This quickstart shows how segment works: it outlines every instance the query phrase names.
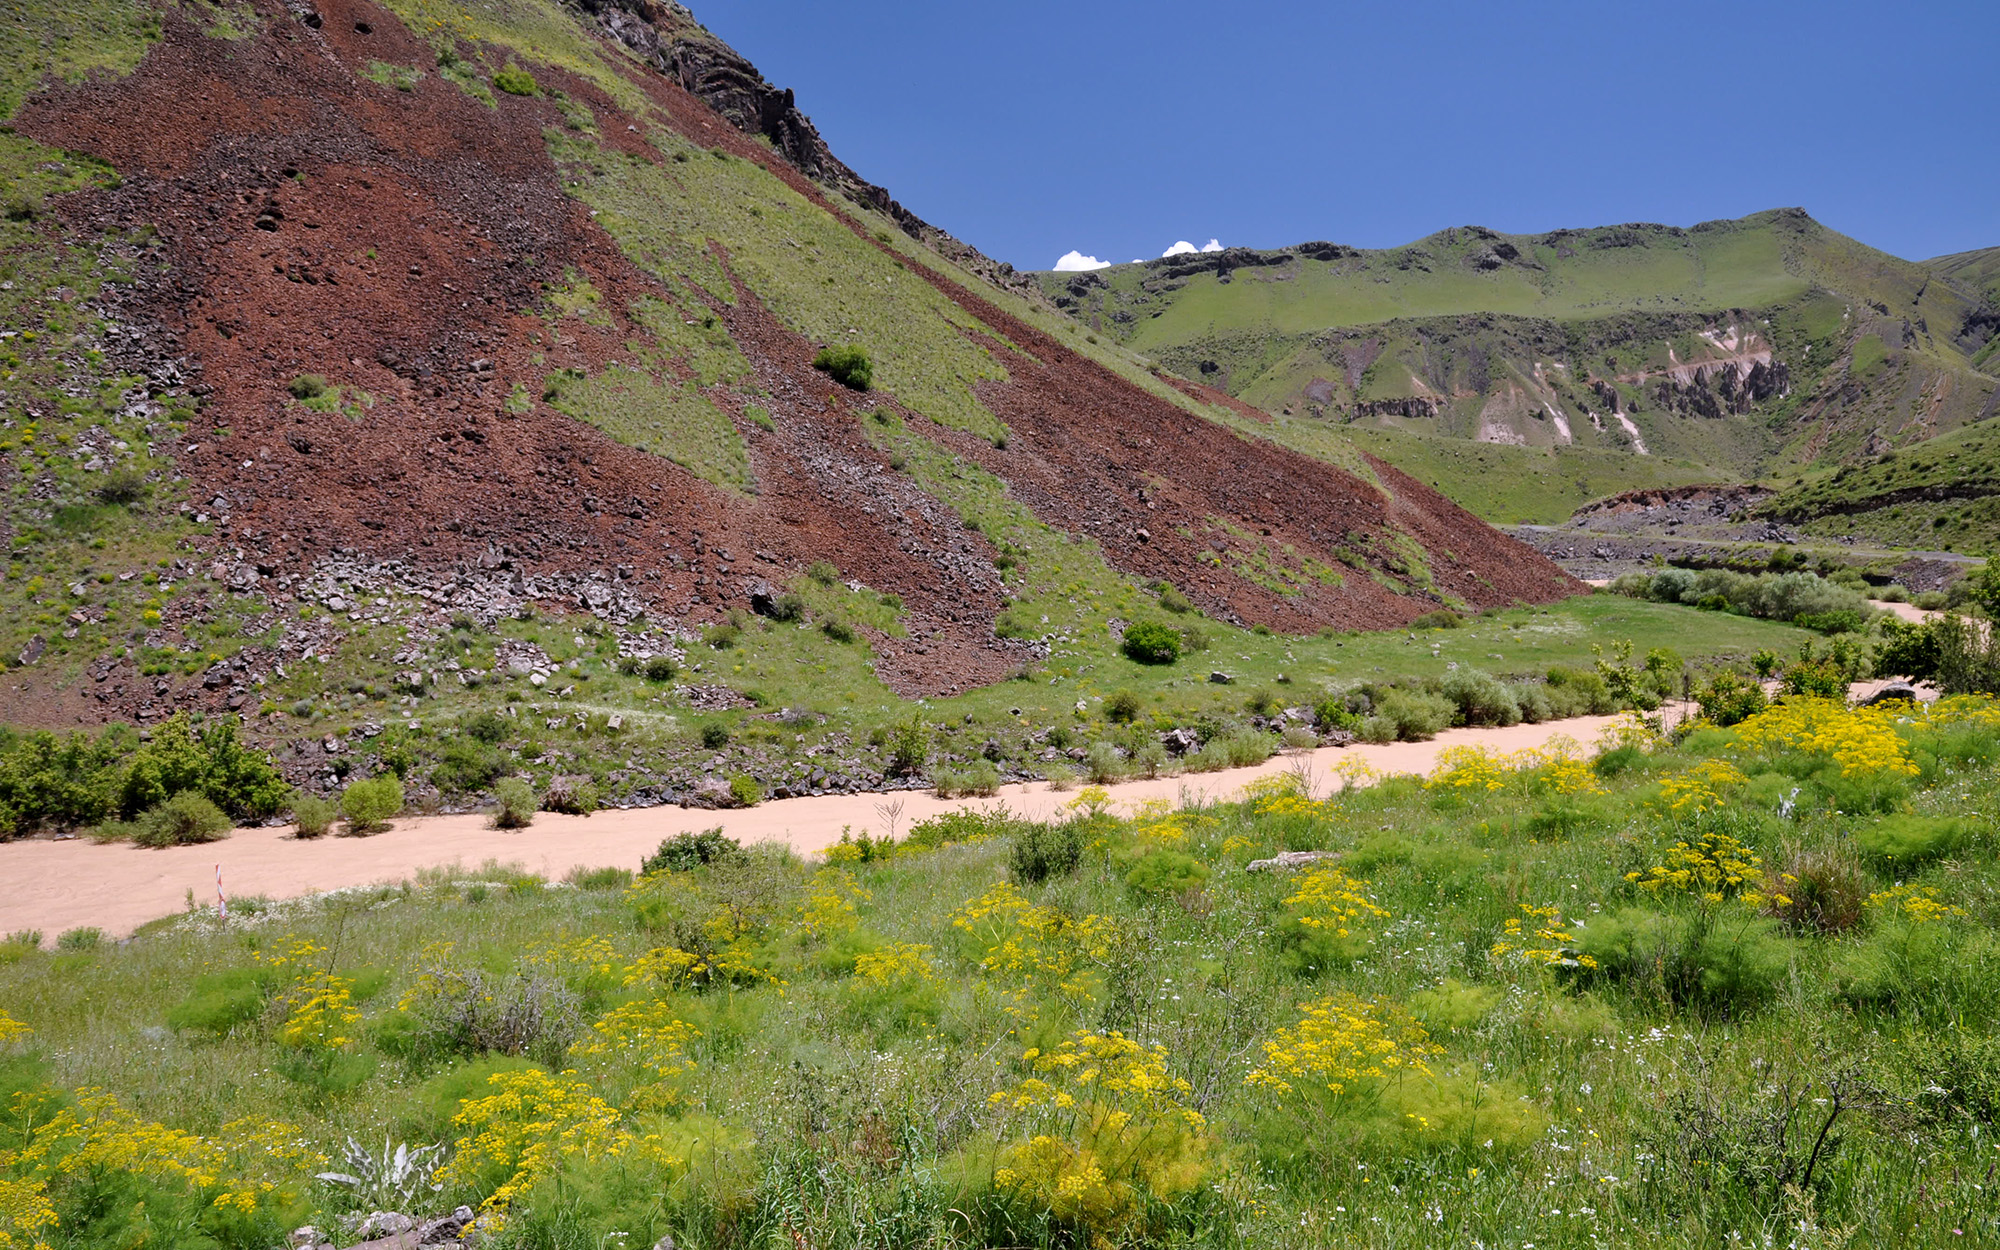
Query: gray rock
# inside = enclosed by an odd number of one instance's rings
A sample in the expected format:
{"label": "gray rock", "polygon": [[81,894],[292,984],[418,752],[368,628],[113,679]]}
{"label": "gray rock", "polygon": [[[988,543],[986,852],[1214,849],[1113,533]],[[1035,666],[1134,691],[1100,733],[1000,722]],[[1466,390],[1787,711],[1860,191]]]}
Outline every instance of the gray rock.
{"label": "gray rock", "polygon": [[1245,866],[1247,872],[1294,869],[1324,860],[1338,859],[1342,853],[1335,850],[1284,851],[1270,859],[1252,861]]}
{"label": "gray rock", "polygon": [[418,1221],[405,1213],[389,1211],[377,1211],[369,1214],[360,1221],[355,1230],[357,1236],[366,1240],[393,1236],[407,1232],[416,1227]]}
{"label": "gray rock", "polygon": [[1161,744],[1168,753],[1178,758],[1198,749],[1200,745],[1199,735],[1192,729],[1182,727],[1166,731],[1161,738]]}
{"label": "gray rock", "polygon": [[1209,674],[1208,681],[1213,684],[1227,685],[1234,683],[1235,679],[1232,675],[1221,671],[1214,671]]}
{"label": "gray rock", "polygon": [[1867,699],[1865,705],[1870,706],[1883,703],[1899,701],[1917,702],[1920,698],[1919,692],[1912,686],[1906,683],[1894,683],[1885,687]]}

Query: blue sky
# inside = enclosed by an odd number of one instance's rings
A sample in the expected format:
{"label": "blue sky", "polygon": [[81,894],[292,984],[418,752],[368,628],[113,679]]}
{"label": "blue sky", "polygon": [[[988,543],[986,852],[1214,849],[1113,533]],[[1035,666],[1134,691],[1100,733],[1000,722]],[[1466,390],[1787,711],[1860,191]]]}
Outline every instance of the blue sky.
{"label": "blue sky", "polygon": [[1722,3],[1668,6],[1610,3],[1324,3],[1086,0],[967,4],[889,0],[691,0],[697,17],[799,98],[840,157],[920,215],[1020,268],[1046,268],[1071,249],[1115,262],[1158,255],[1177,240],[1271,247],[1318,238],[1369,247],[1397,245],[1450,225],[1478,224],[1513,233],[1631,221],[1695,222],[1794,204],[1869,244],[1912,259],[2000,243],[2000,131],[1991,89],[2000,78],[2000,0],[1947,3]]}

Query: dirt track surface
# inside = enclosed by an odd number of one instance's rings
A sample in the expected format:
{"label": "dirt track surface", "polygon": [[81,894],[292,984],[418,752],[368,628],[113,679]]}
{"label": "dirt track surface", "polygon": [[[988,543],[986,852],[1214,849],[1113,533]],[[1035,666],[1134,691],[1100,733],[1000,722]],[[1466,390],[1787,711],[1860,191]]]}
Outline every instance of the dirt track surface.
{"label": "dirt track surface", "polygon": [[[1005,802],[1014,812],[1042,820],[1056,814],[1077,796],[1038,785],[1008,785],[995,800],[941,800],[930,794],[828,796],[771,802],[752,809],[698,812],[669,807],[600,812],[586,819],[544,813],[524,832],[494,831],[477,814],[399,819],[390,832],[367,838],[330,837],[302,843],[285,828],[238,829],[227,841],[154,851],[78,840],[0,843],[0,879],[10,883],[0,899],[0,933],[39,928],[49,940],[65,929],[88,925],[122,937],[147,921],[184,909],[190,890],[197,903],[213,906],[218,865],[230,895],[286,898],[351,886],[398,882],[425,868],[456,863],[471,867],[495,858],[557,880],[573,867],[635,867],[665,836],[717,826],[742,843],[780,841],[805,854],[837,843],[843,827],[887,832],[880,804],[902,798],[900,833],[913,822],[947,811]],[[1279,756],[1256,767],[1109,786],[1119,808],[1149,799],[1232,798],[1250,781],[1306,765],[1322,789],[1338,786],[1331,769],[1358,757],[1380,773],[1428,773],[1443,748],[1475,744],[1506,753],[1540,746],[1561,735],[1590,748],[1613,717],[1587,717],[1530,726],[1448,730],[1430,742],[1329,748],[1297,756]]]}
{"label": "dirt track surface", "polygon": [[[128,307],[156,351],[185,361],[196,374],[205,414],[175,450],[197,506],[223,515],[215,546],[241,551],[279,603],[276,580],[345,550],[441,571],[492,568],[530,575],[612,571],[659,616],[696,624],[745,603],[752,576],[781,583],[817,559],[905,600],[925,652],[883,658],[882,678],[904,695],[947,694],[1006,676],[1023,658],[991,629],[1003,601],[988,542],[885,463],[859,431],[861,406],[809,365],[816,346],[782,325],[746,290],[717,307],[779,413],[775,435],[746,431],[760,494],[736,496],[534,401],[553,367],[597,370],[628,355],[625,311],[638,297],[666,295],[566,191],[541,134],[563,120],[554,102],[506,97],[489,109],[434,73],[402,92],[357,77],[370,61],[429,65],[433,51],[368,0],[325,0],[317,29],[280,17],[246,42],[208,38],[170,9],[162,40],[130,77],[39,94],[14,119],[24,135],[106,159],[123,175],[118,189],[67,196],[59,211],[82,236],[155,227],[159,244]],[[1048,523],[1098,540],[1116,568],[1139,579],[1170,578],[1213,614],[1290,630],[1394,626],[1436,605],[1395,575],[1348,571],[1343,585],[1287,599],[1229,571],[1197,564],[1208,518],[1333,564],[1342,548],[1362,550],[1381,570],[1398,558],[1392,523],[1424,547],[1437,588],[1478,606],[1560,598],[1577,588],[1557,567],[1381,464],[1386,492],[1332,467],[1212,425],[1140,389],[932,272],[932,284],[1035,357],[1001,348],[1012,377],[980,394],[1019,433],[1006,450],[938,428],[926,431],[999,475]],[[815,185],[666,77],[613,57],[691,141],[759,162],[832,213],[848,216]],[[594,283],[614,324],[548,343],[544,291],[571,271]],[[659,161],[638,126],[593,84],[547,69],[542,83],[590,106],[608,148]],[[305,372],[369,392],[375,404],[356,420],[289,402],[285,386]],[[518,385],[531,400],[526,413],[504,403]]]}

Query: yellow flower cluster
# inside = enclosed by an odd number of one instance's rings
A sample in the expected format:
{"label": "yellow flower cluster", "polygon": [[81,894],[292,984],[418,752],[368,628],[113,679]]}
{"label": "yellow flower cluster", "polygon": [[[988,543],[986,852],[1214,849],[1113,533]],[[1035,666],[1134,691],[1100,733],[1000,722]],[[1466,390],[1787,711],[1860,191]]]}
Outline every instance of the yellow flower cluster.
{"label": "yellow flower cluster", "polygon": [[55,1214],[45,1195],[51,1178],[90,1172],[122,1172],[161,1182],[182,1184],[204,1193],[211,1205],[250,1213],[286,1180],[296,1181],[326,1162],[325,1156],[304,1142],[301,1129],[283,1122],[246,1118],[226,1124],[213,1139],[141,1119],[101,1088],[77,1089],[75,1105],[62,1110],[35,1131],[25,1148],[0,1156],[0,1164],[16,1175],[0,1184],[0,1248],[41,1243],[38,1230],[55,1225]]}
{"label": "yellow flower cluster", "polygon": [[1890,913],[1899,912],[1907,919],[1920,923],[1934,922],[1955,917],[1963,917],[1969,914],[1966,909],[1943,902],[1935,888],[1901,884],[1888,890],[1871,894],[1865,902],[1864,907]]}
{"label": "yellow flower cluster", "polygon": [[1669,891],[1698,894],[1708,903],[1719,903],[1731,897],[1754,909],[1771,902],[1783,908],[1793,901],[1782,893],[1767,890],[1767,876],[1759,856],[1736,839],[1720,832],[1707,832],[1691,843],[1679,841],[1664,856],[1665,862],[1643,872],[1628,872],[1626,879],[1656,894]]}
{"label": "yellow flower cluster", "polygon": [[279,1043],[294,1049],[325,1052],[345,1048],[354,1041],[353,1035],[362,1018],[351,1002],[352,979],[328,974],[296,982],[278,997],[285,1010],[285,1019],[278,1032]]}
{"label": "yellow flower cluster", "polygon": [[489,1210],[501,1210],[572,1156],[585,1161],[621,1152],[633,1142],[630,1134],[619,1127],[619,1111],[601,1099],[573,1072],[552,1074],[537,1068],[491,1075],[488,1095],[464,1100],[451,1122],[462,1134],[455,1145],[453,1158],[437,1175],[442,1183],[474,1185],[499,1180],[482,1205]]}
{"label": "yellow flower cluster", "polygon": [[1349,936],[1353,925],[1367,919],[1385,919],[1391,914],[1377,905],[1363,893],[1367,883],[1356,879],[1337,866],[1325,865],[1313,869],[1302,876],[1294,892],[1282,902],[1292,912],[1299,923],[1309,928],[1327,930],[1339,937]]}
{"label": "yellow flower cluster", "polygon": [[626,989],[648,984],[664,989],[677,989],[699,982],[710,970],[709,965],[697,956],[675,947],[653,948],[641,955],[626,968],[622,981]]}
{"label": "yellow flower cluster", "polygon": [[1691,768],[1662,780],[1660,803],[1667,815],[1674,818],[1699,815],[1726,807],[1728,794],[1746,783],[1747,779],[1741,771],[1726,761],[1710,758],[1701,761]]}
{"label": "yellow flower cluster", "polygon": [[30,1027],[11,1017],[4,1010],[0,1010],[0,1046],[8,1045],[26,1038],[34,1032]]}
{"label": "yellow flower cluster", "polygon": [[685,1048],[699,1033],[692,1025],[678,1018],[671,1003],[657,999],[633,1001],[615,1008],[592,1024],[593,1035],[578,1042],[573,1049],[578,1055],[599,1056],[621,1053],[629,1054],[638,1066],[659,1080],[682,1075],[695,1065]]}
{"label": "yellow flower cluster", "polygon": [[1988,729],[2000,729],[2000,699],[1990,695],[1970,694],[1946,696],[1927,704],[1900,703],[1892,706],[1902,718],[1919,720],[1935,725],[1969,724]]}
{"label": "yellow flower cluster", "polygon": [[856,956],[855,978],[879,986],[885,986],[907,980],[927,981],[933,979],[934,973],[928,956],[933,948],[926,944],[894,943]]}
{"label": "yellow flower cluster", "polygon": [[587,935],[569,942],[558,944],[524,958],[524,964],[540,967],[567,979],[590,980],[605,980],[612,976],[621,960],[614,946],[601,936]]}
{"label": "yellow flower cluster", "polygon": [[1443,1050],[1430,1042],[1424,1028],[1401,1007],[1381,999],[1366,1000],[1346,991],[1311,1004],[1301,1004],[1302,1018],[1297,1025],[1280,1030],[1264,1047],[1266,1064],[1248,1073],[1246,1083],[1289,1095],[1300,1081],[1322,1086],[1337,1095],[1358,1083],[1402,1073],[1429,1074],[1425,1060]]}
{"label": "yellow flower cluster", "polygon": [[829,867],[816,872],[805,902],[800,906],[800,923],[809,935],[820,939],[852,930],[857,922],[859,905],[871,900],[872,895],[859,884],[845,868]]}
{"label": "yellow flower cluster", "polygon": [[1847,778],[1877,773],[1917,774],[1919,768],[1910,761],[1905,743],[1892,726],[1908,711],[1905,703],[1850,709],[1841,701],[1816,697],[1790,697],[1736,726],[1740,743],[1753,747],[1790,749],[1829,756]]}
{"label": "yellow flower cluster", "polygon": [[[11,1178],[0,1174],[0,1250],[49,1250],[43,1231],[57,1226],[58,1216],[46,1193],[45,1185],[35,1180]],[[6,1162],[6,1155],[0,1155],[0,1163]]]}
{"label": "yellow flower cluster", "polygon": [[1559,908],[1554,906],[1543,907],[1521,904],[1520,910],[1523,914],[1506,920],[1500,937],[1490,949],[1490,956],[1497,961],[1513,954],[1528,962],[1551,966],[1597,968],[1597,960],[1574,951],[1578,938],[1575,921],[1563,919]]}
{"label": "yellow flower cluster", "polygon": [[1193,1189],[1205,1171],[1205,1119],[1191,1104],[1191,1084],[1167,1071],[1164,1046],[1145,1047],[1119,1032],[1079,1031],[1051,1050],[1030,1049],[1021,1056],[1030,1073],[1011,1089],[993,1093],[988,1102],[1008,1115],[1023,1117],[1030,1135],[1005,1149],[993,1183],[1066,1223],[1082,1225],[1101,1237],[1135,1219],[1146,1195],[1167,1200]]}
{"label": "yellow flower cluster", "polygon": [[1457,746],[1444,748],[1438,754],[1436,766],[1424,782],[1427,789],[1443,789],[1463,794],[1499,791],[1514,783],[1530,793],[1600,793],[1602,788],[1575,740],[1558,734],[1539,747],[1506,754],[1494,753],[1483,747]]}
{"label": "yellow flower cluster", "polygon": [[988,946],[980,960],[982,970],[1051,983],[1061,992],[1073,996],[1086,992],[1078,974],[1087,962],[1107,958],[1116,931],[1113,920],[1094,913],[1079,917],[1028,902],[1011,883],[1001,882],[961,907],[952,916],[953,926],[985,941]]}

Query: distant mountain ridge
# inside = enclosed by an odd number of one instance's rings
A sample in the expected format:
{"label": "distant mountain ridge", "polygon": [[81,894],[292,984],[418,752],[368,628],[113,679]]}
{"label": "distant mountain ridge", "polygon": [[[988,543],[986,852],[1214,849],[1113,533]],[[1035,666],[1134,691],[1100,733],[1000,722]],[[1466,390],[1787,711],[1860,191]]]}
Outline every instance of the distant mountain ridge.
{"label": "distant mountain ridge", "polygon": [[[1995,352],[2000,343],[2000,248],[1918,263],[1892,257],[1824,227],[1798,208],[1684,227],[1640,223],[1513,236],[1474,226],[1445,230],[1400,248],[1364,250],[1326,242],[1181,256],[1084,273],[1037,275],[1049,297],[1098,332],[1274,414],[1278,429],[1329,424],[1495,520],[1550,519],[1586,491],[1753,477],[1857,460],[1978,422],[1996,414]],[[1501,461],[1550,479],[1539,516],[1507,515],[1529,504],[1481,496],[1481,480]]]}

